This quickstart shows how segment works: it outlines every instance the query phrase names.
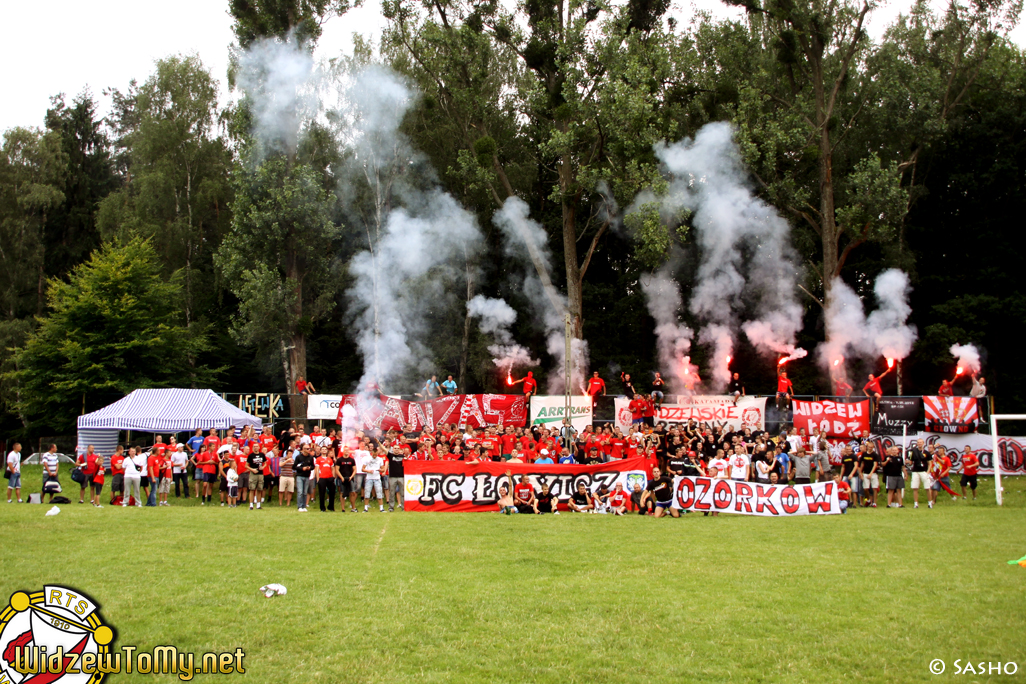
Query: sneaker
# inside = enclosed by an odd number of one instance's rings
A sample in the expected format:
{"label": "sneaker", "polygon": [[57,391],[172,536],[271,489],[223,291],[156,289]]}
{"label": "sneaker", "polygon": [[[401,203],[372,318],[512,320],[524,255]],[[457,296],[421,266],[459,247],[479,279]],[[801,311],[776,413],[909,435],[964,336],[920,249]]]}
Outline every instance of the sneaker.
{"label": "sneaker", "polygon": [[384,512],[384,508],[383,506],[379,506],[379,512]]}
{"label": "sneaker", "polygon": [[914,506],[915,509],[918,509],[919,505],[918,503],[915,503]]}
{"label": "sneaker", "polygon": [[12,503],[12,499],[9,498],[7,501],[8,504]]}
{"label": "sneaker", "polygon": [[933,507],[933,502],[929,502],[928,505],[928,506],[931,510]]}
{"label": "sneaker", "polygon": [[249,508],[249,510],[253,510],[254,508],[254,504],[252,503],[250,503]]}
{"label": "sneaker", "polygon": [[257,505],[257,509],[262,509],[262,502],[258,502]]}
{"label": "sneaker", "polygon": [[558,510],[556,511],[554,511],[554,515],[558,515],[561,513]]}
{"label": "sneaker", "polygon": [[365,505],[364,510],[364,512],[369,512],[369,506],[367,505]]}
{"label": "sneaker", "polygon": [[141,507],[144,506],[140,503],[137,503],[136,506],[137,507]]}
{"label": "sneaker", "polygon": [[205,501],[201,501],[201,506],[205,506]]}
{"label": "sneaker", "polygon": [[[958,499],[958,497],[956,496],[952,496],[952,500],[955,501],[959,500]],[[963,498],[964,500],[964,497]]]}
{"label": "sneaker", "polygon": [[225,503],[223,502],[222,501],[220,505],[223,507],[225,506]]}

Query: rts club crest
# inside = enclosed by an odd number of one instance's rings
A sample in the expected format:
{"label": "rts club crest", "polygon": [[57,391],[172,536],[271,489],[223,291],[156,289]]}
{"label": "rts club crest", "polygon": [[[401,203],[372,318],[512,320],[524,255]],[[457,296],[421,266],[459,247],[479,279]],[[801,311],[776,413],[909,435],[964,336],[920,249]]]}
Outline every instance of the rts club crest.
{"label": "rts club crest", "polygon": [[9,604],[0,615],[0,681],[16,684],[99,684],[105,675],[96,668],[110,652],[115,635],[111,627],[104,625],[96,603],[81,591],[58,585],[46,585],[42,591],[30,592],[18,591],[11,595]]}

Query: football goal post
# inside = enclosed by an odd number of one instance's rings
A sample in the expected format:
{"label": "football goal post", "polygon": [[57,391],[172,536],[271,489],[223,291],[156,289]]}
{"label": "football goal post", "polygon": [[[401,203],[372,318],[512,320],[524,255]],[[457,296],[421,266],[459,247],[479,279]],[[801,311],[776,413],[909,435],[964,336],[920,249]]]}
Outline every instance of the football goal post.
{"label": "football goal post", "polygon": [[999,450],[999,445],[998,424],[999,420],[1026,420],[1026,414],[992,414],[990,417],[992,441],[992,458],[994,470],[996,500],[998,505],[1002,505],[1003,501],[1003,488],[1001,482],[1001,460]]}

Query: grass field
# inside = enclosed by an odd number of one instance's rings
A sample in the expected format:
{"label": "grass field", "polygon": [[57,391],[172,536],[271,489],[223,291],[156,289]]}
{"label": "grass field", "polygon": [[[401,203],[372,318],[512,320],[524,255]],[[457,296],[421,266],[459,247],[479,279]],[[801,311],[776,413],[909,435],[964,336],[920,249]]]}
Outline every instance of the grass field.
{"label": "grass field", "polygon": [[[105,621],[119,630],[118,643],[149,649],[163,643],[198,652],[245,649],[247,675],[198,676],[195,681],[342,682],[830,682],[991,681],[989,676],[955,676],[954,660],[1017,662],[1019,673],[998,680],[1026,679],[1026,569],[1005,562],[1026,555],[1026,479],[1007,478],[1005,508],[995,506],[991,479],[984,477],[978,503],[942,499],[936,509],[903,510],[855,510],[843,516],[770,519],[727,515],[658,520],[636,516],[502,516],[495,514],[326,514],[269,508],[259,511],[179,505],[168,508],[121,509],[78,504],[64,465],[61,478],[72,502],[56,517],[43,517],[49,506],[0,505],[3,596],[57,582],[86,591],[101,603]],[[289,595],[266,600],[256,589],[269,581],[287,585]],[[946,660],[946,673],[936,677],[927,668],[934,658]],[[26,482],[38,492],[39,470],[26,468]],[[136,681],[141,675],[119,675],[106,681]]]}

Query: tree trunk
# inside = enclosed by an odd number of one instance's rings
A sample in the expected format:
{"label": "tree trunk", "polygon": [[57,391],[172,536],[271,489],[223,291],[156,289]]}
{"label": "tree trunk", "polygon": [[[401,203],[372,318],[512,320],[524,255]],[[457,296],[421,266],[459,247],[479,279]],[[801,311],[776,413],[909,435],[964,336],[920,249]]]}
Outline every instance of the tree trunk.
{"label": "tree trunk", "polygon": [[822,276],[825,296],[824,303],[829,299],[833,279],[837,276],[838,252],[838,230],[835,218],[835,203],[832,174],[832,153],[829,126],[830,114],[827,110],[822,55],[810,55],[810,63],[813,81],[816,112],[816,122],[819,129],[819,175],[821,240],[823,256],[823,265]]}
{"label": "tree trunk", "polygon": [[[466,390],[465,382],[469,350],[469,341],[471,326],[471,316],[468,309],[465,315],[463,335],[462,341],[458,375],[458,386],[464,393]],[[465,254],[466,276],[466,302],[470,302],[474,295],[474,284],[470,260],[465,247],[464,250]]]}
{"label": "tree trunk", "polygon": [[291,417],[306,420],[306,396],[296,394],[296,380],[301,376],[307,379],[305,334],[300,328],[303,311],[302,274],[298,256],[294,251],[290,251],[286,258],[286,276],[290,282],[294,283],[294,300],[290,306],[289,317],[292,329],[284,331],[289,345],[283,350],[287,353],[285,363],[287,391],[290,399]]}

